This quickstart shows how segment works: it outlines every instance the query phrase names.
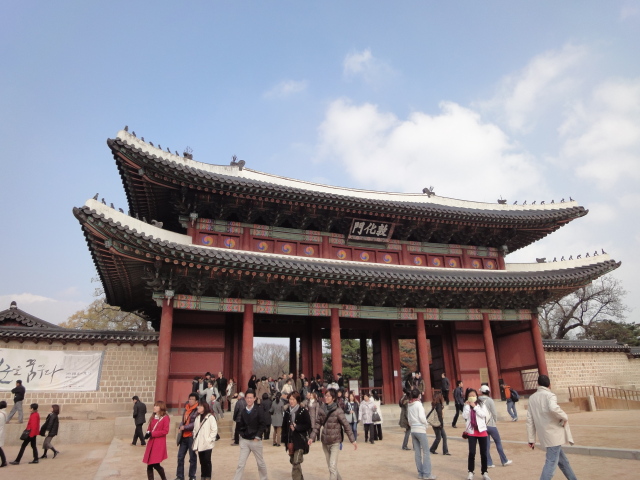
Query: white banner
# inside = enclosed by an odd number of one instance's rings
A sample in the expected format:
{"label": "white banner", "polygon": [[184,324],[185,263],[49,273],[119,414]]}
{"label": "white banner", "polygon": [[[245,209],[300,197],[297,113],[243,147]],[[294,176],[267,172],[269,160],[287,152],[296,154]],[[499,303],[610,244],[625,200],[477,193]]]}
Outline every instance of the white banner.
{"label": "white banner", "polygon": [[62,351],[32,350],[0,349],[0,391],[7,392],[14,388],[16,380],[20,380],[27,391],[66,391],[74,392],[97,391],[99,386],[104,351],[95,352],[81,351]]}

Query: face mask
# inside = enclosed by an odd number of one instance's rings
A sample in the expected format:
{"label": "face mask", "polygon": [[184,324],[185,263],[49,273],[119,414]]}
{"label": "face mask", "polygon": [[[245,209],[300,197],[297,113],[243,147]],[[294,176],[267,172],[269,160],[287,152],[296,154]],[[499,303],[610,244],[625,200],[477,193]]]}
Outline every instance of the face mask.
{"label": "face mask", "polygon": [[474,403],[477,401],[477,397],[473,396],[469,396],[468,399],[469,402]]}

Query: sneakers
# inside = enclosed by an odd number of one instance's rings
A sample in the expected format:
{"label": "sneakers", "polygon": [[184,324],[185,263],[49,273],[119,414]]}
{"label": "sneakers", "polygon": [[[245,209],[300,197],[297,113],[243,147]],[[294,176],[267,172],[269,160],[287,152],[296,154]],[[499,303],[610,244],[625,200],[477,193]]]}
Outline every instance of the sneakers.
{"label": "sneakers", "polygon": [[512,460],[508,460],[507,462],[503,463],[503,467],[504,465],[505,467],[511,465],[513,463]]}
{"label": "sneakers", "polygon": [[493,465],[488,465],[487,468],[495,468],[495,465],[491,464]]}
{"label": "sneakers", "polygon": [[469,472],[468,477],[467,475],[467,480],[473,480],[474,476],[474,473],[473,472]]}
{"label": "sneakers", "polygon": [[482,479],[485,480],[491,480],[487,473],[485,473],[482,475]]}

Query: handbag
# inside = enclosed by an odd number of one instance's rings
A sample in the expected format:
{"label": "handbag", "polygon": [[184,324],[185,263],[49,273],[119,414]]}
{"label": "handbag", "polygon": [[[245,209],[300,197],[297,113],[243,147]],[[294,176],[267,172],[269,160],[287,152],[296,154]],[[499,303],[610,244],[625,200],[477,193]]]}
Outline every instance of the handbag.
{"label": "handbag", "polygon": [[350,411],[350,412],[345,413],[345,417],[348,423],[353,423],[355,422],[354,417],[354,413]]}
{"label": "handbag", "polygon": [[30,429],[25,429],[22,433],[20,437],[20,440],[25,441],[30,439]]}
{"label": "handbag", "polygon": [[376,411],[374,411],[372,415],[372,422],[381,422],[381,418],[378,412]]}
{"label": "handbag", "polygon": [[437,415],[432,415],[433,411],[434,413],[434,409],[433,407],[427,416],[427,420],[428,424],[432,426],[434,428],[438,428],[442,426],[441,423],[438,418]]}

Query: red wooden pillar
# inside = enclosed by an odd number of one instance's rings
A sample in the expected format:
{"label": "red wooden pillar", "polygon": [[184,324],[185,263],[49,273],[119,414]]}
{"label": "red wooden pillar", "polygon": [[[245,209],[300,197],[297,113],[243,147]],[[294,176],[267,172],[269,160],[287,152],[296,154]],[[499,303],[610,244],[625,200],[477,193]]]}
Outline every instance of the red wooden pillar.
{"label": "red wooden pillar", "polygon": [[159,340],[158,353],[157,374],[155,399],[164,401],[170,403],[167,397],[168,393],[168,383],[170,368],[173,316],[173,298],[165,298],[162,302],[162,308]]}
{"label": "red wooden pillar", "polygon": [[240,391],[244,391],[246,389],[253,370],[253,345],[254,329],[253,306],[252,304],[245,304],[243,316],[241,366],[239,386]]}
{"label": "red wooden pillar", "polygon": [[[294,373],[294,379],[298,379],[297,364],[297,337],[291,335],[290,339],[289,358],[289,373]],[[295,382],[293,386],[295,387]]]}
{"label": "red wooden pillar", "polygon": [[401,363],[400,356],[399,341],[397,336],[391,323],[389,321],[388,324],[391,351],[391,367],[392,391],[391,389],[392,402],[397,403],[402,396]]}
{"label": "red wooden pillar", "polygon": [[443,360],[445,371],[447,377],[450,381],[453,386],[455,384],[455,380],[457,376],[454,366],[452,351],[452,337],[449,329],[445,328],[442,337]]}
{"label": "red wooden pillar", "polygon": [[[391,368],[391,347],[390,338],[387,332],[384,331],[384,327],[380,325],[378,334],[380,345],[380,362],[381,366],[382,382],[384,397],[383,396],[384,403],[393,403],[393,378]],[[379,385],[376,385],[374,380],[374,386],[376,387]]]}
{"label": "red wooden pillar", "polygon": [[319,321],[319,319],[314,317],[312,320],[312,332],[311,339],[313,354],[312,353],[313,372],[309,372],[309,376],[319,374],[322,378],[324,375],[323,371],[324,369],[323,365],[322,346],[322,333]]}
{"label": "red wooden pillar", "polygon": [[331,348],[332,378],[336,378],[337,373],[342,373],[342,357],[341,344],[340,327],[339,312],[338,308],[331,308],[331,324],[330,328]]}
{"label": "red wooden pillar", "polygon": [[531,332],[533,340],[535,353],[538,365],[538,369],[539,375],[548,375],[548,371],[545,354],[538,322],[538,314],[532,312],[531,325]]}
{"label": "red wooden pillar", "polygon": [[369,386],[369,371],[368,358],[367,337],[361,337],[360,340],[361,369],[361,386],[365,388]]}
{"label": "red wooden pillar", "polygon": [[498,371],[494,345],[489,318],[488,314],[483,314],[483,332],[487,362],[489,373],[489,383],[493,398],[499,398],[499,387],[498,380],[499,376]]}
{"label": "red wooden pillar", "polygon": [[427,339],[423,313],[418,311],[416,322],[417,327],[416,336],[417,349],[419,354],[419,366],[422,377],[425,384],[425,397],[423,401],[432,401],[432,392],[430,371],[428,351]]}
{"label": "red wooden pillar", "polygon": [[307,326],[301,335],[300,357],[301,357],[300,373],[304,373],[307,378],[309,378],[312,376],[311,359],[312,358],[311,351],[311,337],[310,330]]}

